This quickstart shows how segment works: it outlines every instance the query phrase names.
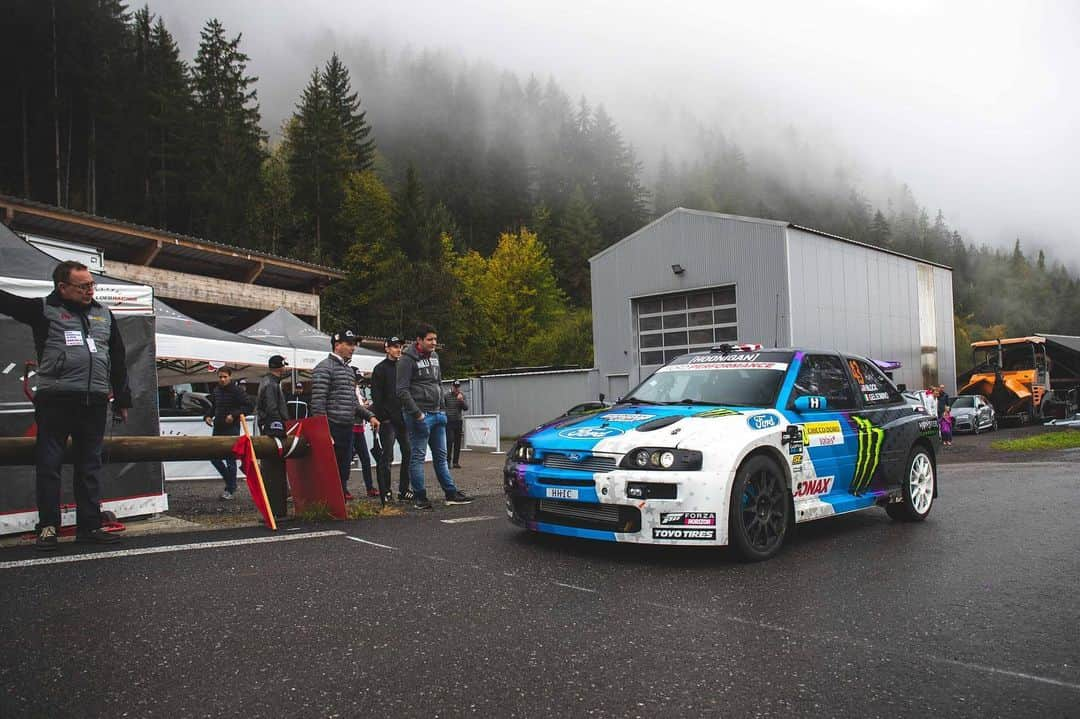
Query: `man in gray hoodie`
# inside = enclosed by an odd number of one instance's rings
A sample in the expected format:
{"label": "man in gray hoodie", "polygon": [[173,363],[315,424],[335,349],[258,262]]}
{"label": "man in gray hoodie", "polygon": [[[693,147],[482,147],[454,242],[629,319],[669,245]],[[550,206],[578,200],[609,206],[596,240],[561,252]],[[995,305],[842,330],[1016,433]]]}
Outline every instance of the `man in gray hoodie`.
{"label": "man in gray hoodie", "polygon": [[421,322],[416,331],[416,341],[405,349],[397,363],[397,396],[401,403],[403,416],[410,442],[409,474],[414,498],[414,507],[418,509],[432,509],[424,484],[424,463],[427,447],[431,448],[436,476],[444,492],[447,504],[468,504],[473,500],[456,487],[451,476],[447,458],[446,432],[447,422],[441,385],[441,370],[436,349],[438,339],[435,327]]}

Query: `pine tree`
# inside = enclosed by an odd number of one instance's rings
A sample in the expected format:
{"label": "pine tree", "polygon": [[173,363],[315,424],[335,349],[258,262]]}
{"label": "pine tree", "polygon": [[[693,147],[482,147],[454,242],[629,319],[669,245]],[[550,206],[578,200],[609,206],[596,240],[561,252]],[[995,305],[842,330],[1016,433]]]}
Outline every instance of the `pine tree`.
{"label": "pine tree", "polygon": [[868,242],[878,247],[887,248],[891,246],[891,229],[888,221],[880,209],[875,212],[869,229],[867,238]]}
{"label": "pine tree", "polygon": [[148,174],[151,222],[157,227],[173,230],[186,230],[184,222],[189,211],[185,182],[188,176],[191,139],[190,128],[193,102],[189,70],[180,57],[179,49],[160,16],[150,30],[147,61],[150,84],[149,94],[150,104],[149,116],[150,138]]}
{"label": "pine tree", "polygon": [[603,247],[603,240],[595,217],[580,185],[575,189],[560,216],[549,244],[555,275],[558,279],[560,287],[575,305],[583,307],[591,306],[591,287],[589,258]]}
{"label": "pine tree", "polygon": [[322,74],[322,82],[326,92],[328,105],[336,112],[342,131],[346,148],[349,155],[348,171],[360,171],[371,169],[374,162],[376,146],[374,139],[370,135],[372,130],[366,120],[366,112],[360,110],[361,102],[357,93],[352,91],[349,73],[336,53],[333,53]]}
{"label": "pine tree", "polygon": [[310,237],[309,256],[316,262],[334,262],[344,250],[339,245],[332,218],[336,217],[341,210],[344,194],[344,182],[349,161],[343,129],[336,108],[332,106],[324,82],[324,77],[317,68],[312,73],[291,121],[286,128],[286,137],[290,183],[293,191],[294,208],[300,221],[299,232]]}
{"label": "pine tree", "polygon": [[241,34],[229,40],[221,23],[213,18],[204,26],[192,73],[194,93],[193,124],[193,231],[209,239],[244,245],[249,239],[247,228],[248,214],[255,202],[264,150],[265,135],[259,126],[260,116],[254,77],[246,75],[247,55],[240,51]]}
{"label": "pine tree", "polygon": [[396,215],[395,222],[399,246],[408,258],[413,261],[423,259],[432,254],[432,244],[436,238],[429,238],[424,235],[425,222],[427,211],[424,190],[414,165],[410,163],[406,170],[405,180],[395,198]]}

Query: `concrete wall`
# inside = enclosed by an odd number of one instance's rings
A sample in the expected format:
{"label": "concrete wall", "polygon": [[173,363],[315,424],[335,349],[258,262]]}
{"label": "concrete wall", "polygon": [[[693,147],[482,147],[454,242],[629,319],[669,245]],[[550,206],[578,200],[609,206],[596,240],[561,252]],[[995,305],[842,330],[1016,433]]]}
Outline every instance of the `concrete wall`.
{"label": "concrete wall", "polygon": [[595,369],[485,376],[471,380],[473,398],[479,395],[481,400],[470,405],[472,414],[500,414],[500,433],[505,437],[516,437],[563,413],[573,405],[583,402],[597,400],[599,393],[605,391],[599,384],[599,375]]}

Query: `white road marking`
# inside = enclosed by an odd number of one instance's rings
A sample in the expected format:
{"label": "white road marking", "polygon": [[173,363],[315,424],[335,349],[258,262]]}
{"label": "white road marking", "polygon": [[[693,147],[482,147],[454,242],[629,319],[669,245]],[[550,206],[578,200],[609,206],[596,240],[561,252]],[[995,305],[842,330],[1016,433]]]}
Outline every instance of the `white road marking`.
{"label": "white road marking", "polygon": [[[879,647],[866,640],[847,638],[837,635],[832,636],[819,634],[759,621],[729,615],[718,618],[731,622],[754,627],[764,630],[805,638],[809,637],[827,642],[835,642],[867,648],[873,648],[881,653],[891,653],[898,656],[906,656],[905,652],[893,652]],[[981,664],[956,660],[920,653],[921,658],[935,663],[956,666],[979,672],[1027,680],[1080,691],[1080,684]],[[683,612],[703,618],[708,616],[703,614],[656,602],[645,601],[644,604],[658,608]]]}
{"label": "white road marking", "polygon": [[558,582],[552,582],[557,586],[583,592],[592,593],[598,593],[598,590],[592,589],[587,588],[569,584]]}
{"label": "white road marking", "polygon": [[478,515],[480,516],[475,516],[451,519],[440,520],[440,522],[450,524],[457,524],[462,523],[482,521],[495,519],[498,517],[491,515]]}
{"label": "white road marking", "polygon": [[84,554],[4,562],[0,562],[0,569],[10,569],[34,566],[59,564],[144,555],[199,550],[287,541],[343,536],[346,532],[333,530],[335,531],[312,532],[301,534],[279,535],[242,539],[145,548],[98,552]]}
{"label": "white road marking", "polygon": [[391,546],[377,543],[373,542],[349,535],[347,535],[346,538],[357,542],[381,548],[393,550],[397,548]]}
{"label": "white road marking", "polygon": [[6,366],[6,368],[1,372],[6,375],[17,365],[15,363],[11,363]]}

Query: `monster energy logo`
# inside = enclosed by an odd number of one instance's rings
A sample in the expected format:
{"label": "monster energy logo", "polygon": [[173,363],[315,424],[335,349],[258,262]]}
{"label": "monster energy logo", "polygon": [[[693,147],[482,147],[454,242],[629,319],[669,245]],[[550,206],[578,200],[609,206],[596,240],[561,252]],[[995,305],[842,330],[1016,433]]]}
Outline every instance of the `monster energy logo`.
{"label": "monster energy logo", "polygon": [[850,490],[852,494],[858,494],[868,487],[875,471],[879,464],[881,448],[884,436],[884,430],[875,426],[869,420],[856,416],[852,416],[858,431],[858,450],[856,467]]}
{"label": "monster energy logo", "polygon": [[741,414],[734,410],[723,408],[719,408],[699,413],[694,415],[695,417],[704,418],[716,418]]}

